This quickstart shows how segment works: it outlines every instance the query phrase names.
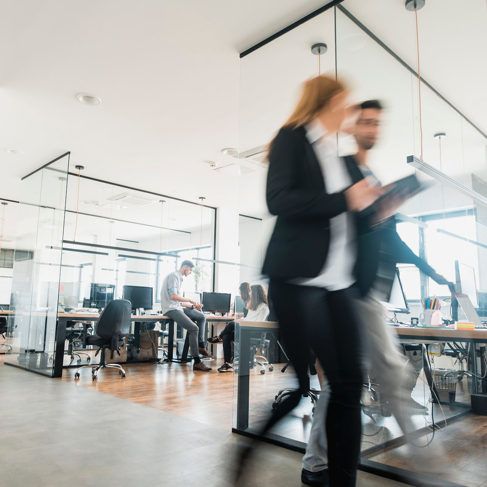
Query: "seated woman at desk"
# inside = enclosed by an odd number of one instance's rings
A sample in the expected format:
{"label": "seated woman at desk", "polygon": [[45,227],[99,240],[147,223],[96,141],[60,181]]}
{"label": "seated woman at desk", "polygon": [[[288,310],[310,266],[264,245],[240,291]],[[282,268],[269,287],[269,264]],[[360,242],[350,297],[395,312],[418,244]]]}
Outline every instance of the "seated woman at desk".
{"label": "seated woman at desk", "polygon": [[[249,294],[249,283],[242,283],[239,289],[241,297],[245,304],[244,313],[244,321],[265,321],[269,314],[269,310],[267,294],[263,286],[259,284],[251,286]],[[233,370],[232,359],[231,344],[235,336],[235,321],[228,323],[220,335],[209,340],[210,343],[223,343],[224,355],[224,364],[217,370],[220,372],[228,372]]]}

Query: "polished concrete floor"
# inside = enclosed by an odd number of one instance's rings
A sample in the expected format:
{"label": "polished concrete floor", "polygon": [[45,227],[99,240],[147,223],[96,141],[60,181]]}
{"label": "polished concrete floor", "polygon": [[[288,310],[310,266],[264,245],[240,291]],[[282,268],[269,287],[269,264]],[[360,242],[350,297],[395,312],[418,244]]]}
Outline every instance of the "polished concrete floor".
{"label": "polished concrete floor", "polygon": [[[59,487],[63,486],[144,487],[172,486],[233,487],[232,459],[246,439],[227,431],[169,413],[114,397],[86,388],[40,376],[0,364],[0,484],[7,486]],[[300,486],[301,455],[281,448],[263,444],[248,473],[248,487],[275,487]],[[359,472],[359,487],[401,486],[401,484]]]}

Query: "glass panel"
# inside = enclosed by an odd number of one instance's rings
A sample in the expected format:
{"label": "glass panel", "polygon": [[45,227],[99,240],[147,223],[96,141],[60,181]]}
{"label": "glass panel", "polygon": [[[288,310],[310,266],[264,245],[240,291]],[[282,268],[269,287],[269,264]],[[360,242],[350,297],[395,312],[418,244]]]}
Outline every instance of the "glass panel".
{"label": "glass panel", "polygon": [[[196,265],[194,274],[185,281],[185,291],[190,292],[213,291],[215,233],[215,209],[116,185],[70,175],[70,184],[77,189],[79,183],[79,206],[76,191],[69,192],[67,205],[65,254],[69,264],[81,268],[80,300],[78,306],[84,305],[81,299],[89,298],[91,285],[106,284],[115,287],[114,295],[120,299],[123,295],[123,285],[152,287],[154,310],[160,309],[160,287],[165,276],[179,267],[184,259],[193,260]],[[76,286],[80,282],[78,276]]]}
{"label": "glass panel", "polygon": [[14,266],[8,331],[13,349],[6,357],[6,362],[51,376],[53,372],[61,266],[64,224],[64,214],[67,185],[67,174],[69,170],[69,154],[54,163],[40,170],[22,181],[20,202],[18,210],[18,223]]}
{"label": "glass panel", "polygon": [[[238,206],[235,217],[238,221],[237,229],[239,246],[238,264],[238,276],[233,283],[234,294],[241,282],[249,282],[252,286],[261,285],[267,290],[268,282],[261,270],[270,237],[274,229],[275,219],[268,211],[265,196],[267,172],[267,146],[290,115],[300,94],[300,88],[305,81],[321,72],[335,75],[334,14],[332,9],[261,48],[241,60],[239,140],[240,159],[233,159],[238,185]],[[287,367],[285,373],[280,372],[287,360],[279,345],[279,331],[264,322],[250,330],[244,320],[236,334],[235,363],[238,372],[235,376],[234,426],[238,429],[256,432],[264,425],[272,411],[272,405],[279,390],[296,387],[296,378],[292,367]],[[274,428],[272,432],[286,440],[307,441],[310,429],[313,404],[310,399],[302,400],[300,407]],[[327,43],[327,52],[319,57],[311,53],[311,45],[316,42]],[[311,378],[311,386],[319,389],[318,377],[314,374]],[[274,366],[265,365],[266,360]]]}

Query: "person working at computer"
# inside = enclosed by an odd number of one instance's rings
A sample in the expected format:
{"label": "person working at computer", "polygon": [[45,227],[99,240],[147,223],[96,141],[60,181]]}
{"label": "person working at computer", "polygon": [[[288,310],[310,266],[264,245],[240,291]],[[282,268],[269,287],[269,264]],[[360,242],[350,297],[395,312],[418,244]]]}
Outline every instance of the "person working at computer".
{"label": "person working at computer", "polygon": [[[244,310],[244,320],[257,322],[266,321],[269,314],[269,310],[267,294],[263,286],[259,284],[251,286],[247,283],[242,283],[239,288],[240,294],[245,305]],[[231,344],[235,338],[235,328],[236,322],[234,321],[228,323],[220,335],[209,340],[212,344],[222,342],[224,350],[224,364],[217,370],[220,372],[229,372],[233,370],[232,359]],[[248,292],[250,288],[250,293]]]}
{"label": "person working at computer", "polygon": [[176,323],[187,331],[189,338],[189,343],[193,360],[193,370],[198,371],[211,371],[212,369],[204,364],[199,357],[200,353],[203,357],[212,358],[206,349],[206,317],[201,311],[202,305],[195,301],[181,296],[181,287],[184,277],[188,277],[192,273],[195,266],[191,261],[185,260],[178,271],[173,272],[166,276],[163,282],[161,292],[161,307],[162,313],[175,321]]}
{"label": "person working at computer", "polygon": [[[374,295],[374,287],[383,289],[388,286],[386,276],[394,275],[397,262],[414,264],[430,277],[440,284],[450,284],[444,277],[438,274],[426,262],[415,255],[400,238],[395,229],[395,219],[391,218],[375,232],[362,236],[362,249],[368,259],[358,259],[358,265],[356,269],[357,283],[363,297],[357,301],[357,308],[366,330],[368,343],[367,360],[370,374],[375,377],[374,382],[379,383],[382,392],[381,397],[395,417],[402,430],[406,435],[415,429],[411,417],[415,412],[416,407],[411,398],[411,391],[403,377],[414,373],[403,354],[399,352],[395,339],[386,327],[383,307]],[[309,486],[329,486],[327,439],[323,432],[329,399],[328,386],[325,382],[316,408],[306,453],[303,459],[302,483]],[[381,186],[367,165],[368,153],[376,144],[382,117],[382,106],[378,100],[369,100],[360,105],[358,117],[351,130],[359,147],[356,155],[347,157],[350,163],[356,164],[364,176],[376,186]],[[392,286],[392,279],[388,285]],[[376,278],[379,273],[382,277]]]}

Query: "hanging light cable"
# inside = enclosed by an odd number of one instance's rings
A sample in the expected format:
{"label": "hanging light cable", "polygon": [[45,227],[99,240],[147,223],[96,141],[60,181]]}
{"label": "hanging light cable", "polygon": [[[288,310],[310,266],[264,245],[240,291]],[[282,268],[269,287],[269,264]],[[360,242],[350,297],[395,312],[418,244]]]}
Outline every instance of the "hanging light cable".
{"label": "hanging light cable", "polygon": [[5,218],[5,214],[6,206],[9,204],[6,202],[1,202],[2,206],[3,206],[2,217],[2,221],[0,237],[0,254],[3,245],[4,227]]}
{"label": "hanging light cable", "polygon": [[318,76],[322,75],[321,74],[321,55],[326,53],[328,49],[326,44],[324,43],[315,43],[311,48],[312,55],[313,54],[318,56]]}
{"label": "hanging light cable", "polygon": [[78,170],[78,183],[77,198],[76,217],[74,234],[73,241],[76,241],[77,226],[78,222],[79,204],[80,184],[80,178],[81,180],[80,174],[82,169],[83,171],[84,167],[85,166],[78,165],[74,168]]}
{"label": "hanging light cable", "polygon": [[419,33],[417,6],[415,2],[414,6],[415,18],[416,38],[417,54],[418,76],[418,88],[419,110],[420,137],[420,142],[421,160],[423,160],[423,139],[422,116],[422,112],[421,89],[421,81],[420,58]]}

